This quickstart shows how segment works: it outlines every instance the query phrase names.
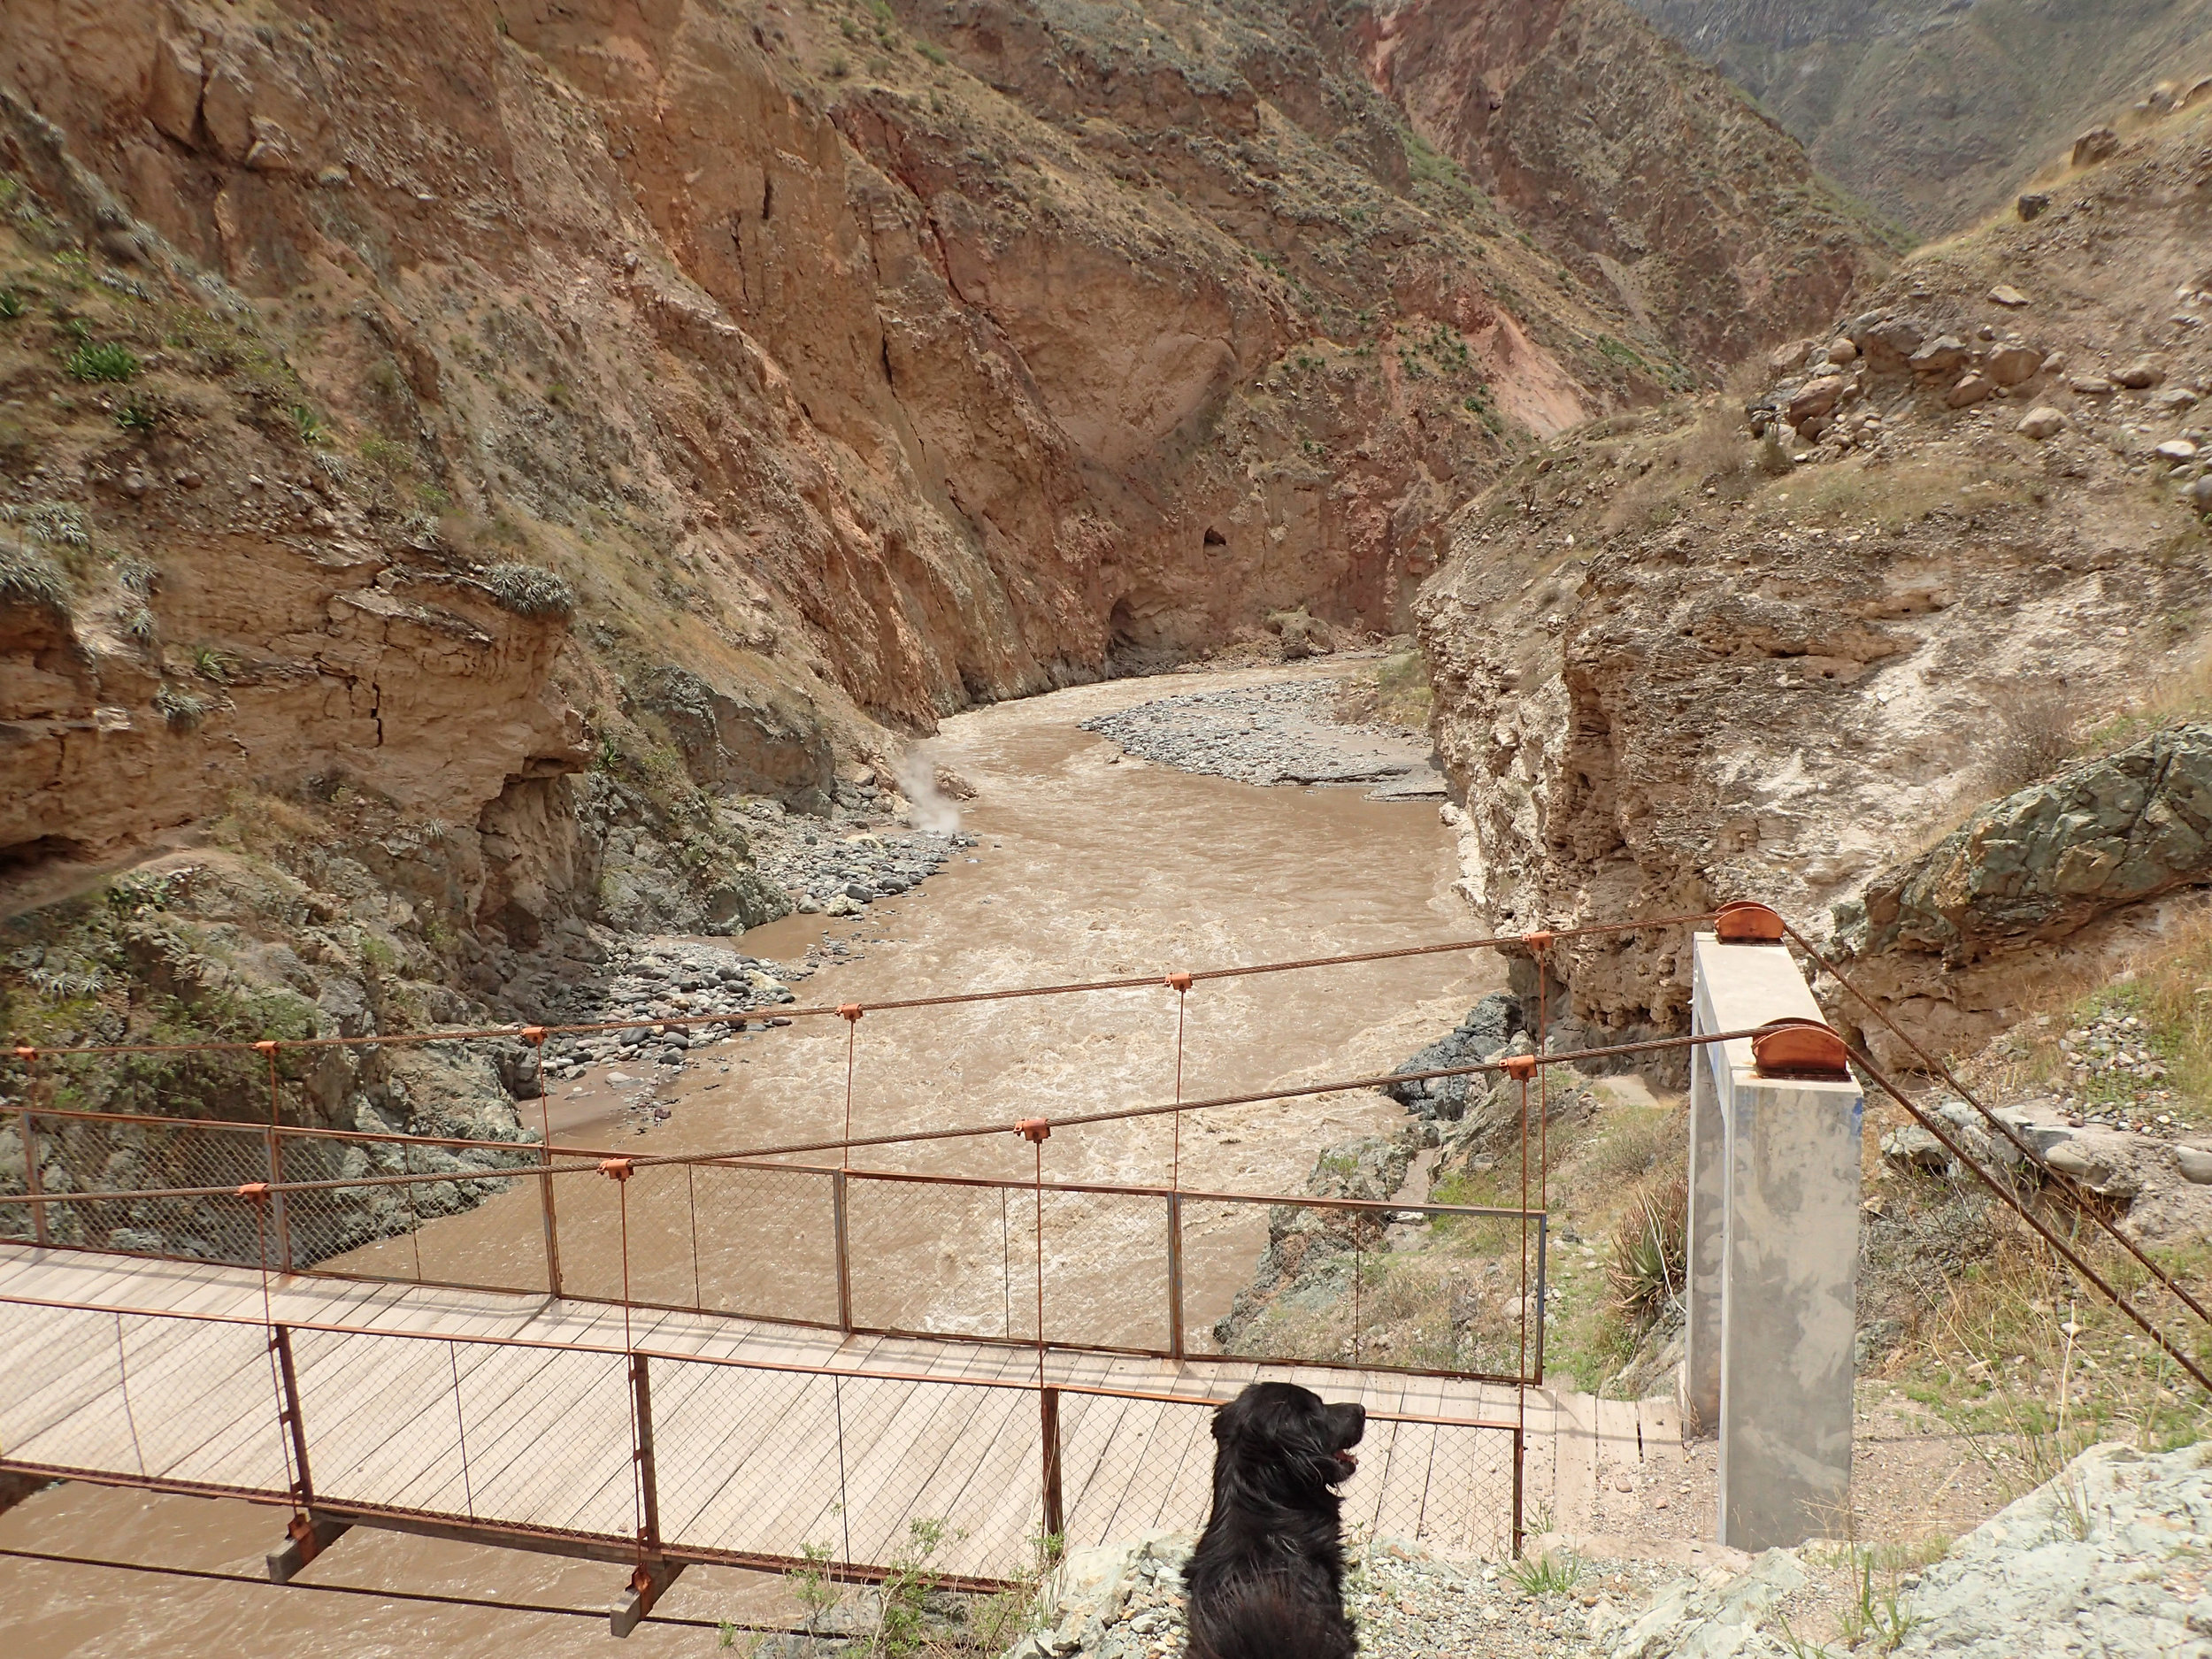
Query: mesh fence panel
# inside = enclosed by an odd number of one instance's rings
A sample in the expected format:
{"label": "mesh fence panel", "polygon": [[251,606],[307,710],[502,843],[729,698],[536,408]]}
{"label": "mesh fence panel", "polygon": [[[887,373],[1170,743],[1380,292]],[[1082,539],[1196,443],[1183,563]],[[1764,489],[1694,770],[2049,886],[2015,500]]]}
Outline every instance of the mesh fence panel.
{"label": "mesh fence panel", "polygon": [[659,1460],[659,1507],[664,1540],[693,1546],[789,1557],[812,1548],[833,1562],[882,1567],[905,1562],[941,1572],[978,1577],[1012,1577],[1033,1562],[1042,1509],[1039,1398],[1033,1391],[956,1383],[780,1372],[655,1356],[650,1362],[656,1444],[686,1448],[680,1461],[664,1451]]}
{"label": "mesh fence panel", "polygon": [[0,1304],[0,1323],[10,1359],[0,1389],[0,1444],[12,1461],[266,1494],[289,1489],[266,1333],[263,1326],[165,1317]]}
{"label": "mesh fence panel", "polygon": [[856,1172],[847,1178],[847,1231],[854,1322],[858,1327],[1034,1339],[1034,1207],[1030,1194],[1006,1189],[874,1179]]}
{"label": "mesh fence panel", "polygon": [[461,1343],[450,1344],[457,1382],[457,1437],[464,1451],[462,1488],[442,1494],[443,1508],[464,1502],[471,1517],[626,1538],[638,1525],[632,1450],[628,1359],[622,1355]]}
{"label": "mesh fence panel", "polygon": [[834,1324],[839,1317],[833,1176],[823,1171],[701,1164],[689,1170],[692,1248],[700,1304],[714,1311],[762,1318]]}
{"label": "mesh fence panel", "polygon": [[[96,1311],[44,1308],[0,1302],[0,1350],[7,1358],[0,1369],[0,1451],[11,1458],[32,1463],[56,1464],[62,1461],[55,1453],[67,1444],[66,1424],[92,1400],[121,1393],[122,1359],[116,1315]],[[137,1472],[134,1453],[123,1472]]]}
{"label": "mesh fence panel", "polygon": [[1153,1195],[1045,1192],[1043,1201],[1045,1336],[1049,1342],[1166,1350],[1170,1344],[1167,1201]]}
{"label": "mesh fence panel", "polygon": [[99,1199],[98,1193],[208,1187],[229,1188],[269,1179],[269,1135],[260,1126],[180,1124],[34,1114],[29,1120],[44,1194],[80,1195],[45,1204],[47,1232],[52,1243],[157,1256],[258,1266],[273,1244],[258,1222],[255,1204],[230,1194]]}
{"label": "mesh fence panel", "polygon": [[[1183,1202],[1187,1339],[1191,1352],[1214,1352],[1289,1363],[1453,1371],[1507,1378],[1534,1374],[1540,1230],[1513,1217],[1432,1213],[1417,1207],[1386,1210],[1187,1200]],[[1524,1281],[1519,1240],[1525,1230],[1529,1245]]]}

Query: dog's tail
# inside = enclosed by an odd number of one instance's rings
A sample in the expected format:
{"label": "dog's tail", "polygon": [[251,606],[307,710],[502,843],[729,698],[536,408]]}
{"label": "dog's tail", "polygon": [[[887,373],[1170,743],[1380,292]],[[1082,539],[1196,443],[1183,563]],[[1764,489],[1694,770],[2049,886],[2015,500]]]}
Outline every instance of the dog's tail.
{"label": "dog's tail", "polygon": [[1350,1625],[1340,1615],[1301,1594],[1286,1576],[1272,1575],[1233,1581],[1191,1609],[1188,1659],[1353,1659],[1357,1646]]}

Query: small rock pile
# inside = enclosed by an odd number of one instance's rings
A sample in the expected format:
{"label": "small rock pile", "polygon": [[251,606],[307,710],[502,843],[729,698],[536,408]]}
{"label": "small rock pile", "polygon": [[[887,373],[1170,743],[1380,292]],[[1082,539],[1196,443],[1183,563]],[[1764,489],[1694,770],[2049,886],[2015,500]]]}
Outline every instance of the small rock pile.
{"label": "small rock pile", "polygon": [[580,1005],[576,998],[560,1014],[565,1022],[676,1021],[723,1013],[734,1018],[698,1025],[657,1024],[604,1033],[551,1037],[544,1046],[547,1079],[559,1081],[580,1075],[588,1064],[611,1061],[679,1068],[692,1049],[745,1030],[749,1014],[754,1025],[788,1022],[757,1011],[795,1001],[773,964],[733,950],[684,941],[659,941],[631,948],[611,962],[611,975]]}
{"label": "small rock pile", "polygon": [[[866,810],[840,810],[825,819],[788,813],[777,802],[758,800],[747,803],[748,831],[762,875],[787,893],[800,913],[855,916],[877,899],[908,892],[930,875],[946,867],[956,854],[977,845],[976,837],[959,831],[893,827]],[[881,801],[868,785],[870,803]]]}
{"label": "small rock pile", "polygon": [[2166,1064],[2151,1047],[2141,1018],[2117,1010],[2107,1010],[2063,1034],[2058,1046],[2066,1058],[2070,1079],[2078,1087],[2101,1082],[2117,1083],[2135,1090],[2147,1085],[2147,1098],[2162,1102],[2172,1099],[2171,1090],[2159,1087],[2168,1076]]}
{"label": "small rock pile", "polygon": [[[2040,444],[2077,428],[2111,446],[2132,471],[2168,477],[2198,511],[2212,512],[2212,429],[2201,425],[2200,405],[2212,389],[2199,364],[2186,368],[2154,352],[2093,362],[2026,339],[2015,319],[2036,304],[2032,296],[2001,282],[1984,296],[1987,320],[1973,323],[1965,313],[1934,320],[1906,303],[1870,311],[1839,323],[1831,338],[1785,345],[1769,359],[1778,382],[1745,407],[1753,434],[1811,446],[1797,460],[1830,457],[1855,450],[1886,454],[1920,409],[2003,426]],[[2207,294],[2185,287],[2176,296],[2184,308],[2204,304]],[[2202,319],[2185,308],[2171,322],[2194,328]],[[2028,408],[2020,415],[2003,412],[2006,399]]]}

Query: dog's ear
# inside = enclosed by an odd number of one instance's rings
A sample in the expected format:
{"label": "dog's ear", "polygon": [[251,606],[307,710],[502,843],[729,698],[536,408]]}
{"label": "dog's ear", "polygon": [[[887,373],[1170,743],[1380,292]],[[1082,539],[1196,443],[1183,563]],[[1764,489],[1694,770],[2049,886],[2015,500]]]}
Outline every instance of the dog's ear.
{"label": "dog's ear", "polygon": [[1226,1445],[1238,1437],[1243,1430],[1252,1393],[1248,1387],[1232,1401],[1216,1407],[1211,1418],[1211,1432],[1217,1442]]}

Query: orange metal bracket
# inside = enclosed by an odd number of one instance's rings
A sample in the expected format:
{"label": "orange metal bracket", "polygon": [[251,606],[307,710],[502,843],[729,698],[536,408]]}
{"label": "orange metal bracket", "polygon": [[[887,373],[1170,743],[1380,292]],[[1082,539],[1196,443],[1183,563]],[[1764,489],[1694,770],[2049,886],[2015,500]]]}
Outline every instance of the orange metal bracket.
{"label": "orange metal bracket", "polygon": [[1784,919],[1770,907],[1756,901],[1735,901],[1721,905],[1715,918],[1715,935],[1721,943],[1779,943],[1784,936]]}
{"label": "orange metal bracket", "polygon": [[1752,1040],[1755,1064],[1761,1077],[1811,1080],[1847,1081],[1850,1078],[1847,1049],[1840,1035],[1823,1022],[1798,1017],[1769,1022]]}
{"label": "orange metal bracket", "polygon": [[1027,1141],[1033,1142],[1041,1142],[1049,1138],[1050,1125],[1048,1120],[1042,1118],[1030,1118],[1018,1121],[1015,1126],[1016,1132]]}

